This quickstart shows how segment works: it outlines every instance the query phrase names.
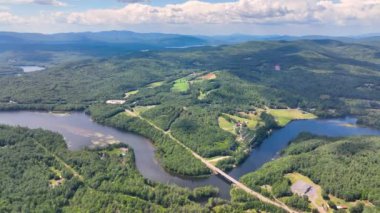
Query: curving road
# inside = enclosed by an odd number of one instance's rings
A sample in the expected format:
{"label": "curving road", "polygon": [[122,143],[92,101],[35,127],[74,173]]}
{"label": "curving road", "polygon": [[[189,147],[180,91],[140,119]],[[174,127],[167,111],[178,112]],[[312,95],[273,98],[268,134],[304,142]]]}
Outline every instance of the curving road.
{"label": "curving road", "polygon": [[298,211],[292,209],[283,203],[278,200],[273,200],[251,189],[244,184],[240,182],[226,173],[209,162],[204,158],[185,145],[173,136],[172,135],[169,131],[165,131],[157,126],[155,124],[139,115],[129,110],[125,110],[128,115],[140,118],[140,119],[145,121],[158,130],[161,131],[166,134],[178,144],[183,147],[187,150],[191,152],[194,157],[202,161],[209,169],[215,173],[220,175],[232,183],[237,187],[249,194],[255,197],[261,201],[268,204],[273,205],[291,213],[298,213]]}

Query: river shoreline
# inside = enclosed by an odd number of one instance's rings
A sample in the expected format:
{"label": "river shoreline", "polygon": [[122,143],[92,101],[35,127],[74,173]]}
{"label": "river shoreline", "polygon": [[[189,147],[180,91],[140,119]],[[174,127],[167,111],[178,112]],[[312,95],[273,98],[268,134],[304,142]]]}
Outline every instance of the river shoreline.
{"label": "river shoreline", "polygon": [[[79,150],[92,144],[91,140],[106,140],[108,139],[117,140],[130,146],[135,151],[136,166],[141,174],[147,179],[151,181],[155,181],[167,184],[175,184],[184,187],[193,188],[208,185],[214,186],[220,188],[220,197],[229,199],[230,184],[219,177],[215,175],[196,177],[182,176],[168,172],[162,167],[157,159],[155,152],[155,146],[150,140],[138,135],[119,130],[115,128],[96,123],[91,118],[91,117],[83,112],[72,112],[68,113],[64,111],[64,116],[61,116],[62,112],[57,113],[42,111],[22,111],[12,110],[10,111],[0,111],[0,123],[5,125],[22,126],[32,128],[42,128],[56,132],[64,136],[70,150]],[[248,156],[240,165],[228,172],[229,175],[237,179],[246,174],[256,170],[266,163],[278,157],[281,151],[288,146],[289,142],[293,139],[301,132],[309,132],[313,134],[337,137],[356,135],[380,135],[380,131],[372,129],[364,128],[354,125],[357,119],[349,118],[342,119],[314,120],[300,120],[294,121],[282,128],[274,130],[261,144],[254,147],[250,152]]]}

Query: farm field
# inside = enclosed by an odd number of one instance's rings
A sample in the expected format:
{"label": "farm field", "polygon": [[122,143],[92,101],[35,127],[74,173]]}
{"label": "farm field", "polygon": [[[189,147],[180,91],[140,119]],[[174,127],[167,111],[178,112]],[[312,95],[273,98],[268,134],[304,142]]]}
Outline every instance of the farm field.
{"label": "farm field", "polygon": [[284,126],[293,120],[308,119],[314,119],[318,117],[310,113],[308,113],[298,109],[268,109],[267,112],[273,116],[274,116],[276,120],[280,126]]}

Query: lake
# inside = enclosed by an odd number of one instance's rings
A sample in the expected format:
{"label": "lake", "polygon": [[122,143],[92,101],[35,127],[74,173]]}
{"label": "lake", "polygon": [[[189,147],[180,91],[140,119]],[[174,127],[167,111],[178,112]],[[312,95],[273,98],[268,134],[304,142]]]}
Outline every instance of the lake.
{"label": "lake", "polygon": [[[63,135],[70,150],[80,150],[87,146],[101,145],[118,142],[127,144],[134,149],[137,167],[140,172],[145,178],[163,183],[174,184],[186,187],[193,188],[198,186],[211,185],[218,187],[222,198],[229,198],[229,194],[230,184],[215,175],[205,179],[185,178],[178,177],[167,172],[159,165],[154,155],[155,149],[151,142],[146,138],[112,128],[100,125],[92,121],[86,114],[76,112],[68,114],[58,114],[43,112],[34,112],[22,111],[20,112],[0,112],[0,124],[17,125],[32,128],[41,128],[57,132]],[[237,179],[243,175],[259,168],[265,163],[274,159],[279,156],[280,151],[284,149],[292,139],[302,132],[308,132],[320,135],[333,136],[376,135],[380,135],[380,131],[361,127],[355,125],[357,119],[349,118],[344,119],[316,120],[301,120],[292,122],[283,128],[275,131],[259,146],[253,150],[245,162],[228,173]]]}
{"label": "lake", "polygon": [[24,73],[28,73],[32,72],[41,71],[46,69],[45,67],[35,66],[20,66],[18,67],[22,69]]}

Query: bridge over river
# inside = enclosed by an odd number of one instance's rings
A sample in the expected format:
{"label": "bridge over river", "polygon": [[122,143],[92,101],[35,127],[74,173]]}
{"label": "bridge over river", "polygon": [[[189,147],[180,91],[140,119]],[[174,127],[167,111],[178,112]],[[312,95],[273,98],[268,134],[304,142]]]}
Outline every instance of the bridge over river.
{"label": "bridge over river", "polygon": [[268,204],[273,205],[291,213],[297,213],[299,212],[293,209],[292,209],[280,201],[278,200],[273,200],[253,190],[226,173],[217,167],[212,164],[204,158],[185,145],[171,134],[170,131],[165,131],[160,128],[150,121],[137,114],[136,113],[126,109],[126,113],[130,115],[130,116],[134,116],[139,118],[145,121],[155,128],[156,129],[163,132],[176,142],[187,150],[191,152],[194,157],[200,160],[212,171],[216,174],[220,175],[222,177],[233,184],[240,189],[251,195],[255,197],[261,201]]}

